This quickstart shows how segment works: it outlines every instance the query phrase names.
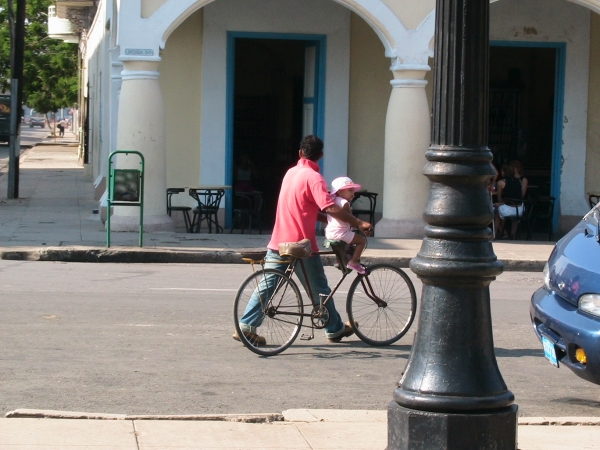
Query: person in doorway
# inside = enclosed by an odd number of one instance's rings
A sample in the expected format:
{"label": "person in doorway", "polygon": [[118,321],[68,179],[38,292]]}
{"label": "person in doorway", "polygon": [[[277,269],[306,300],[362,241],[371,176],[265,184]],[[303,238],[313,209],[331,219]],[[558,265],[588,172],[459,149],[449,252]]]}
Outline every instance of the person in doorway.
{"label": "person in doorway", "polygon": [[235,179],[234,188],[234,192],[253,192],[254,190],[253,181],[256,177],[256,171],[254,166],[252,162],[249,158],[247,154],[242,154],[238,165],[236,165],[234,173]]}
{"label": "person in doorway", "polygon": [[524,172],[522,164],[517,160],[513,160],[508,163],[514,170],[514,178],[518,179],[521,185],[521,189],[522,193],[521,198],[525,199],[526,197],[528,186],[528,179],[524,176]]}
{"label": "person in doorway", "polygon": [[488,183],[488,191],[492,194],[496,192],[496,187],[497,181],[499,174],[497,168],[492,162],[492,166],[494,170],[494,175],[489,178]]}
{"label": "person in doorway", "polygon": [[494,224],[496,232],[496,238],[506,239],[507,238],[514,238],[516,231],[517,221],[512,221],[510,234],[504,229],[505,223],[505,219],[513,217],[522,216],[524,209],[521,182],[515,176],[514,168],[510,165],[503,165],[501,169],[504,178],[497,182],[497,203],[494,204],[495,211]]}
{"label": "person in doorway", "polygon": [[[336,204],[328,191],[327,183],[319,171],[318,161],[323,157],[323,142],[318,136],[308,135],[300,143],[298,164],[287,171],[283,179],[277,205],[276,217],[271,239],[267,246],[267,250],[265,268],[273,268],[284,270],[287,266],[285,257],[280,256],[278,249],[279,244],[285,242],[297,242],[305,238],[311,241],[312,255],[304,260],[305,274],[299,275],[300,282],[306,284],[305,275],[310,285],[310,291],[316,297],[311,300],[318,303],[319,294],[328,295],[331,291],[325,274],[316,239],[316,220],[326,223],[328,214],[342,222],[346,222],[370,235],[372,225],[357,218]],[[257,334],[257,329],[261,324],[264,317],[258,295],[254,295],[240,320],[240,328],[246,337],[259,346],[266,346],[266,338]],[[330,318],[325,328],[326,336],[330,342],[340,342],[342,338],[350,336],[355,332],[349,323],[344,323],[336,309],[332,298],[327,305]],[[236,331],[232,337],[236,340],[241,340]]]}
{"label": "person in doorway", "polygon": [[[360,257],[366,246],[366,238],[352,230],[350,223],[339,220],[328,214],[327,217],[328,223],[325,229],[325,237],[330,240],[339,240],[355,246],[352,256],[346,267],[355,271],[360,274],[365,274],[365,269],[360,263]],[[354,197],[355,192],[361,188],[361,185],[354,183],[349,177],[338,177],[332,181],[332,187],[331,194],[335,196],[334,203],[347,212],[351,214],[350,202]]]}

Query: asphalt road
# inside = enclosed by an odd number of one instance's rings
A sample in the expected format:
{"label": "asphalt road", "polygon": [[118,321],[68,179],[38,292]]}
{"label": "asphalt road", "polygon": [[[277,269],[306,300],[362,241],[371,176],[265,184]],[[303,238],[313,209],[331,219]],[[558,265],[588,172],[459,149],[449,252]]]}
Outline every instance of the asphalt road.
{"label": "asphalt road", "polygon": [[[237,287],[250,271],[249,265],[91,264],[0,261],[0,414],[19,408],[138,414],[175,414],[280,412],[290,408],[386,409],[408,357],[413,331],[395,345],[384,348],[372,348],[353,337],[339,344],[330,344],[319,331],[314,341],[298,341],[282,355],[262,359],[232,339],[232,302]],[[506,272],[491,287],[495,345],[498,362],[507,385],[515,393],[521,416],[596,416],[599,410],[598,388],[575,377],[567,368],[556,369],[544,359],[542,348],[530,327],[528,306],[531,293],[541,285],[541,273]],[[343,311],[344,295],[337,295],[338,310]],[[336,279],[338,271],[327,267],[330,280]],[[415,280],[419,297],[421,285]]]}
{"label": "asphalt road", "polygon": [[[50,133],[47,127],[43,129],[38,127],[30,128],[27,125],[21,128],[21,153],[27,148],[40,142]],[[1,142],[0,145],[0,171],[8,165],[9,153],[8,155],[9,147],[8,143]]]}

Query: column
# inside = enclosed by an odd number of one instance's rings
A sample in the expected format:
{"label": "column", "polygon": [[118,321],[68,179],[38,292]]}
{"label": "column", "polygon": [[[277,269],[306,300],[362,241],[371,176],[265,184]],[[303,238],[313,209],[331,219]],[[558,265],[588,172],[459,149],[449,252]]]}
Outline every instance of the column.
{"label": "column", "polygon": [[[173,220],[166,214],[166,164],[164,104],[159,83],[158,61],[132,60],[122,58],[124,66],[119,103],[117,139],[117,150],[135,150],[141,152],[145,157],[144,230],[149,232],[174,230]],[[111,222],[111,231],[139,231],[139,209],[135,207],[115,207]],[[139,158],[135,155],[121,155],[116,158],[118,168],[139,168]]]}
{"label": "column", "polygon": [[388,450],[436,449],[453,450],[515,450],[517,442],[517,406],[500,373],[494,353],[489,285],[503,269],[493,252],[490,223],[494,215],[486,184],[494,172],[491,165],[492,155],[487,145],[488,123],[488,102],[489,2],[478,0],[437,0],[436,11],[434,94],[431,145],[426,153],[427,163],[423,172],[430,181],[430,191],[424,214],[427,225],[422,246],[416,258],[411,260],[410,267],[423,283],[418,328],[409,360],[388,407]]}
{"label": "column", "polygon": [[426,65],[411,65],[395,64],[390,67],[395,77],[391,82],[393,88],[391,94],[387,112],[385,138],[384,180],[383,199],[383,216],[376,226],[376,237],[405,238],[423,238],[425,222],[422,217],[429,189],[429,181],[423,175],[423,168],[426,162],[425,154],[430,142],[430,112],[425,91],[427,81],[423,79],[430,67]]}

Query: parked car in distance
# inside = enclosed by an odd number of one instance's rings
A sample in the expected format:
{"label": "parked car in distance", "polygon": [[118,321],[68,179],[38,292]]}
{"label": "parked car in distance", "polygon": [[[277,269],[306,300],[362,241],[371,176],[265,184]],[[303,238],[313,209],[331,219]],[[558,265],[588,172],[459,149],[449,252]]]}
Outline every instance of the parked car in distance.
{"label": "parked car in distance", "polygon": [[29,125],[32,129],[34,126],[38,126],[42,128],[45,128],[45,120],[44,118],[36,117],[31,117],[29,123]]}
{"label": "parked car in distance", "polygon": [[566,366],[578,376],[592,383],[600,385],[600,203],[591,209],[571,231],[557,242],[544,270],[544,286],[538,289],[531,298],[530,313],[534,330],[542,344],[546,358],[556,367]]}

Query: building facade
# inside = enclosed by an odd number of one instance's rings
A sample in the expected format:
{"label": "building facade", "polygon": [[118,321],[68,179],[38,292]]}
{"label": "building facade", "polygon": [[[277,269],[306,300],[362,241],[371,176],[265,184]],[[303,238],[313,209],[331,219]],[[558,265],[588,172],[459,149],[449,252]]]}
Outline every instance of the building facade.
{"label": "building facade", "polygon": [[[87,168],[97,181],[99,198],[105,190],[108,154],[115,150],[139,150],[146,158],[145,229],[173,230],[173,221],[166,213],[166,187],[234,186],[238,161],[248,157],[256,166],[255,187],[264,193],[266,221],[272,220],[281,177],[297,158],[298,143],[303,135],[313,133],[322,137],[326,147],[321,170],[328,181],[345,174],[378,194],[377,237],[422,237],[424,223],[422,215],[429,191],[429,181],[422,174],[430,138],[431,94],[435,1],[379,0],[101,0],[86,36],[83,72],[87,110]],[[557,197],[555,224],[565,231],[588,209],[587,194],[600,192],[600,86],[600,0],[497,0],[490,8],[490,146],[497,166],[515,158],[522,162],[533,192]],[[113,230],[136,230],[138,218],[135,208],[116,208],[111,223]],[[222,205],[228,224],[233,196],[229,192]],[[138,162],[132,158],[118,157],[119,168],[134,167]]]}

